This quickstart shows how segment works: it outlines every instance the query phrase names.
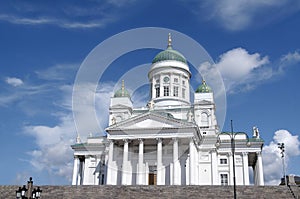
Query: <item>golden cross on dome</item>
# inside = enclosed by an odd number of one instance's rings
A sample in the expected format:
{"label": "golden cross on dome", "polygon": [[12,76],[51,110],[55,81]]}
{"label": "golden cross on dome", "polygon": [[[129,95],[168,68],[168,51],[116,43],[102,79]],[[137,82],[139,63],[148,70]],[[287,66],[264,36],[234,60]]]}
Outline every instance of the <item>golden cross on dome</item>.
{"label": "golden cross on dome", "polygon": [[121,92],[122,98],[125,94],[125,87],[124,80],[122,80]]}
{"label": "golden cross on dome", "polygon": [[169,33],[168,36],[168,47],[171,47],[172,46],[172,42],[171,33]]}

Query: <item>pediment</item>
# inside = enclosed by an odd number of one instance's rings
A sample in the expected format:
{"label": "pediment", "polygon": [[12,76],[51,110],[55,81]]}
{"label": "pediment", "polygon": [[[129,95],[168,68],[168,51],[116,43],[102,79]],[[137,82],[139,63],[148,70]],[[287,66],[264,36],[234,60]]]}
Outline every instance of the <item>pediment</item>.
{"label": "pediment", "polygon": [[127,130],[133,130],[154,129],[168,129],[175,128],[173,129],[186,128],[191,128],[195,127],[195,124],[187,122],[170,117],[156,113],[150,112],[148,112],[137,116],[120,122],[110,126],[106,129],[106,131]]}

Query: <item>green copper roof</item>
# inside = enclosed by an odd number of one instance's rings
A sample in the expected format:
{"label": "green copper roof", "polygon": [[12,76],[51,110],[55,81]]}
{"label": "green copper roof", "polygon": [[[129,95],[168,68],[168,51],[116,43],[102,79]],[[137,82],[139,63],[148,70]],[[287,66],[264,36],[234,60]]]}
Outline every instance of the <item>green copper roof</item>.
{"label": "green copper roof", "polygon": [[122,85],[121,89],[117,90],[114,95],[114,97],[129,97],[130,99],[130,94],[125,88],[124,84],[124,80],[122,80]]}
{"label": "green copper roof", "polygon": [[177,51],[172,49],[172,45],[171,42],[172,42],[171,38],[171,34],[169,32],[168,45],[167,49],[157,54],[152,61],[152,65],[153,64],[157,62],[169,60],[173,60],[185,63],[186,65],[187,63],[187,62],[185,58],[182,54]]}
{"label": "green copper roof", "polygon": [[162,61],[169,60],[173,60],[185,63],[186,65],[187,63],[187,62],[185,58],[182,54],[175,50],[174,51],[170,45],[167,49],[157,54],[154,58],[152,62],[152,64]]}
{"label": "green copper roof", "polygon": [[203,80],[201,85],[197,88],[195,92],[198,93],[211,93],[212,91],[212,89],[206,84],[205,80]]}

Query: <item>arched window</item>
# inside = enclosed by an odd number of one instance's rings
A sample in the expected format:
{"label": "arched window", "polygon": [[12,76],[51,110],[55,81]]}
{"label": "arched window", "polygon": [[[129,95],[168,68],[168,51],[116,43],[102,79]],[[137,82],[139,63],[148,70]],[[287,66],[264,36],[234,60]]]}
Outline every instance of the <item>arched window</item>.
{"label": "arched window", "polygon": [[201,112],[201,126],[208,127],[209,125],[209,119],[208,114],[203,112],[202,114]]}
{"label": "arched window", "polygon": [[156,92],[156,98],[160,97],[160,87],[157,87],[155,88]]}

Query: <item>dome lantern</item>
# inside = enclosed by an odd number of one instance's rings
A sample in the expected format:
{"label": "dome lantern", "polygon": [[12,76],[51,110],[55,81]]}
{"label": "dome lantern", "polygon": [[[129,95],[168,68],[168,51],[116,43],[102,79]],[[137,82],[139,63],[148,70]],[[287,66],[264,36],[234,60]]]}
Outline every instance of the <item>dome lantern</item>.
{"label": "dome lantern", "polygon": [[130,94],[129,93],[125,88],[124,80],[122,80],[122,84],[121,89],[117,90],[114,95],[114,97],[129,97],[130,99]]}

